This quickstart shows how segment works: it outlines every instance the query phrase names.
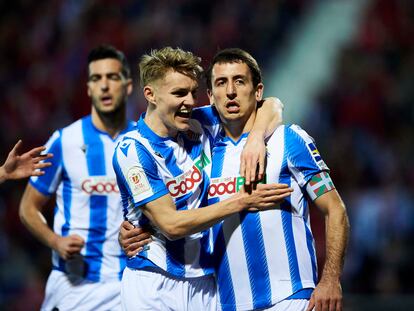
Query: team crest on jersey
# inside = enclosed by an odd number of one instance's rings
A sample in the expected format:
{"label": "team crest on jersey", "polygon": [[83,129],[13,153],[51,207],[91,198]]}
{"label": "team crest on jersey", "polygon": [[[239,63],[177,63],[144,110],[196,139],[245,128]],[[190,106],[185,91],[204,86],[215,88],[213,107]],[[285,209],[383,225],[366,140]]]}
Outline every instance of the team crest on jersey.
{"label": "team crest on jersey", "polygon": [[136,166],[134,166],[128,170],[127,177],[127,181],[133,195],[138,195],[151,190],[150,185],[145,175],[144,171],[140,168]]}

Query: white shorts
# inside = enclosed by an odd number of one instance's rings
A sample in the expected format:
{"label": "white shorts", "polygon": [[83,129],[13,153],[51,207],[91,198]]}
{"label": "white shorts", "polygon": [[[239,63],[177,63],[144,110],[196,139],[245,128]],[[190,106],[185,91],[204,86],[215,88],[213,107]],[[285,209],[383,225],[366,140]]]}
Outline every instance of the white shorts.
{"label": "white shorts", "polygon": [[306,311],[307,308],[309,303],[309,300],[305,299],[291,299],[289,300],[284,300],[277,303],[268,308],[262,309],[259,310],[274,311]]}
{"label": "white shorts", "polygon": [[165,310],[178,311],[217,311],[216,290],[215,280],[213,276],[209,276],[197,278],[187,278],[183,279],[175,278],[163,273],[131,269],[127,267],[124,271],[121,283],[121,291],[122,309],[127,311],[146,310],[150,310],[154,311],[158,310],[167,311]]}
{"label": "white shorts", "polygon": [[98,310],[102,311],[115,310],[121,310],[120,291],[120,281],[102,282],[94,282],[80,278],[70,279],[67,274],[53,269],[49,277],[46,286],[45,298],[42,305],[41,310],[48,311],[54,310],[65,311],[69,310],[90,311],[94,311]]}

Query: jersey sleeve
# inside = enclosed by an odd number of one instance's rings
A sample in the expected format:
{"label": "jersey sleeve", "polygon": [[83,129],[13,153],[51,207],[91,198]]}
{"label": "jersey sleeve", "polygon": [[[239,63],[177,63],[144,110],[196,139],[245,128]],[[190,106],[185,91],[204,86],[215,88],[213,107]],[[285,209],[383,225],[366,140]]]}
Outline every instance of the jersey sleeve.
{"label": "jersey sleeve", "polygon": [[44,170],[45,174],[40,176],[32,176],[29,180],[30,184],[38,191],[46,196],[53,194],[56,190],[58,186],[61,179],[62,169],[63,165],[62,150],[62,140],[61,131],[59,130],[54,132],[45,145],[46,149],[43,153],[52,153],[53,157],[49,159],[45,160],[45,162],[50,162],[53,164],[51,166]]}
{"label": "jersey sleeve", "polygon": [[220,124],[220,118],[217,111],[213,105],[208,105],[204,106],[195,108],[192,112],[192,118],[198,121],[201,125],[204,131],[207,132],[212,139],[215,140],[219,133],[221,128]]}
{"label": "jersey sleeve", "polygon": [[285,133],[285,141],[287,153],[287,163],[290,171],[302,189],[305,187],[307,183],[311,180],[313,176],[321,172],[329,172],[329,169],[323,160],[318,150],[312,137],[305,131],[297,125],[292,125],[287,127]]}
{"label": "jersey sleeve", "polygon": [[158,172],[158,168],[153,158],[148,150],[140,143],[134,139],[126,138],[116,147],[113,159],[113,165],[123,202],[125,202],[127,197],[136,207],[141,206],[158,198],[168,193],[168,190]]}

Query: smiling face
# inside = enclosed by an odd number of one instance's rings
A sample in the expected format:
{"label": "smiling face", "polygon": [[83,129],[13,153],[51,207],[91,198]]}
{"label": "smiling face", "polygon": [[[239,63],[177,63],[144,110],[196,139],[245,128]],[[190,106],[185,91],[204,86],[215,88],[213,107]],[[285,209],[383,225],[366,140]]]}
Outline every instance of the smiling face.
{"label": "smiling face", "polygon": [[211,90],[207,90],[211,103],[214,103],[225,126],[234,126],[236,125],[249,130],[253,124],[257,102],[262,99],[263,85],[261,82],[255,88],[252,79],[252,75],[248,65],[240,61],[214,63],[211,74]]}
{"label": "smiling face", "polygon": [[152,108],[147,114],[145,119],[147,123],[154,132],[160,136],[164,137],[168,136],[175,137],[179,131],[185,131],[189,129],[189,123],[192,109],[196,104],[196,95],[198,84],[196,80],[186,75],[171,69],[167,71],[163,78],[157,80],[144,87],[144,95]]}
{"label": "smiling face", "polygon": [[107,58],[94,61],[89,64],[89,74],[87,88],[88,95],[92,101],[93,109],[99,114],[113,114],[125,107],[127,96],[132,92],[132,84],[131,80],[124,77],[122,73],[122,64],[118,59]]}

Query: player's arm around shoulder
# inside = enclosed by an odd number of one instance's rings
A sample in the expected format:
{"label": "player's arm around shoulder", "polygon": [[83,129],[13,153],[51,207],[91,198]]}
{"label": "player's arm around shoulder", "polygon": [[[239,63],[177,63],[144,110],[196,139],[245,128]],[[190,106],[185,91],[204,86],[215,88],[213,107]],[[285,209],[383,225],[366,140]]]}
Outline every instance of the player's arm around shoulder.
{"label": "player's arm around shoulder", "polygon": [[261,180],[263,177],[265,169],[266,150],[265,139],[272,134],[277,127],[282,124],[283,118],[283,104],[277,97],[269,97],[259,102],[255,121],[252,129],[249,134],[248,138],[240,158],[241,165],[240,166],[240,172],[241,176],[245,177],[245,184],[248,185],[252,182]]}
{"label": "player's arm around shoulder", "polygon": [[309,305],[308,310],[312,310],[314,306],[317,310],[342,310],[342,291],[340,279],[343,268],[345,252],[348,240],[349,230],[349,223],[345,205],[336,189],[333,189],[324,193],[315,199],[314,204],[325,214],[326,232],[326,257],[321,279],[312,295]]}
{"label": "player's arm around shoulder", "polygon": [[242,191],[225,200],[202,208],[198,208],[187,210],[177,210],[170,194],[165,195],[145,204],[141,207],[145,215],[149,218],[151,222],[161,230],[168,239],[175,240],[207,229],[230,215],[246,210],[251,211],[259,211],[273,208],[291,194],[293,190],[285,184],[259,184],[256,188],[249,192]]}

